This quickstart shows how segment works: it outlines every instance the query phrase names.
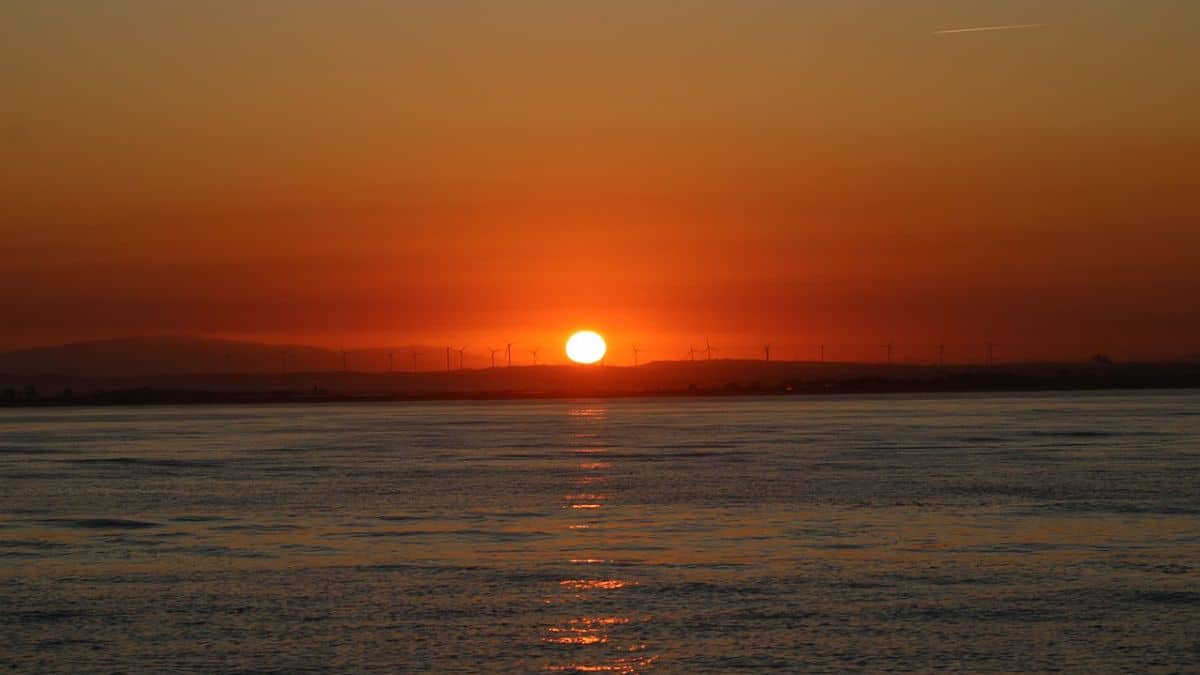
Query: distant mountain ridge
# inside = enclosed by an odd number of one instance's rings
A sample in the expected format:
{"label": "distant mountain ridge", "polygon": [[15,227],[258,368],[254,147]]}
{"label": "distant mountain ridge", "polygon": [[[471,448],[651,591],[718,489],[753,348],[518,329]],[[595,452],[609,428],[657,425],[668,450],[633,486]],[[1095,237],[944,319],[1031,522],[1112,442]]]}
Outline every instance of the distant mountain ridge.
{"label": "distant mountain ridge", "polygon": [[[0,352],[0,373],[14,375],[63,375],[93,377],[128,377],[158,375],[220,374],[351,371],[360,372],[414,371],[413,351],[418,354],[415,365],[418,371],[446,370],[445,347],[414,345],[353,350],[347,350],[344,357],[340,350],[297,344],[274,344],[224,339],[180,336],[144,336],[74,342],[61,345]],[[463,360],[463,367],[478,368],[488,365],[487,357],[467,351]],[[451,366],[458,368],[459,356],[455,351],[451,356]]]}

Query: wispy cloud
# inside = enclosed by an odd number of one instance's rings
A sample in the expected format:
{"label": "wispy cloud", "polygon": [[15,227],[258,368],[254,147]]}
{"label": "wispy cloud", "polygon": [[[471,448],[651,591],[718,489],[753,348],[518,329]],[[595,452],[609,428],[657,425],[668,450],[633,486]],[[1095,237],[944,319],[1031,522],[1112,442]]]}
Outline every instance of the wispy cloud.
{"label": "wispy cloud", "polygon": [[1048,24],[1042,23],[1033,23],[1030,24],[1002,25],[956,28],[934,31],[934,35],[942,35],[968,33],[983,32],[1001,31],[1024,30],[1048,27]]}

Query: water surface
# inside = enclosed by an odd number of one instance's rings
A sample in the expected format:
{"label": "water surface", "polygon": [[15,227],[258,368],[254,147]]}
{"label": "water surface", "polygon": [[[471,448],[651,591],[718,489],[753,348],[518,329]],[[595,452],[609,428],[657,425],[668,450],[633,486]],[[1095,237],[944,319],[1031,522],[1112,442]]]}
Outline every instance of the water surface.
{"label": "water surface", "polygon": [[522,402],[0,410],[0,666],[24,671],[675,672],[899,670],[1010,671],[1197,671],[1200,658],[1200,393],[1140,392],[995,396],[606,400]]}

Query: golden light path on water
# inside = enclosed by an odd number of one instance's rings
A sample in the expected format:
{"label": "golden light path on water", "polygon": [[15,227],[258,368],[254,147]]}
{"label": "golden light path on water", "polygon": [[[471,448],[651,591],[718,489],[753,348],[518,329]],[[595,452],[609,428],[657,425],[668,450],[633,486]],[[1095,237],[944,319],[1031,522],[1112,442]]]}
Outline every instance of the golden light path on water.
{"label": "golden light path on water", "polygon": [[582,538],[579,548],[587,550],[566,560],[573,566],[580,566],[581,573],[558,581],[558,592],[545,600],[548,604],[568,609],[579,608],[575,615],[545,628],[542,641],[568,649],[569,660],[547,664],[546,671],[557,672],[637,674],[652,668],[658,657],[649,652],[649,646],[634,639],[623,630],[638,622],[648,621],[648,617],[638,618],[587,613],[589,607],[604,599],[604,594],[623,592],[638,584],[634,580],[618,578],[608,572],[614,560],[595,549],[603,534],[605,512],[613,497],[612,490],[602,490],[609,482],[613,462],[596,458],[608,452],[597,431],[605,423],[606,412],[602,407],[571,409],[569,417],[573,431],[568,445],[577,473],[571,480],[570,490],[563,495],[563,507],[572,520],[567,527]]}

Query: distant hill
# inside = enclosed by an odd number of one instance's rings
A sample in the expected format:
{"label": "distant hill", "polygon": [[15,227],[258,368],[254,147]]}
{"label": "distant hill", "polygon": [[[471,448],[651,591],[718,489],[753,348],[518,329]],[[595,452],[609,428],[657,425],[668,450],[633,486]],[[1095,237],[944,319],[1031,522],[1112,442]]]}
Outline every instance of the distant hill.
{"label": "distant hill", "polygon": [[[89,377],[138,377],[154,375],[232,374],[303,372],[330,372],[343,370],[343,354],[336,350],[304,345],[281,345],[232,340],[186,337],[152,336],[76,342],[63,345],[19,350],[0,353],[0,373],[11,375],[59,375]],[[396,371],[413,370],[413,350],[419,353],[416,370],[445,370],[445,348],[428,346],[398,346],[365,350],[349,350],[346,355],[345,369],[357,372],[387,372],[392,360]],[[465,367],[483,367],[487,357],[467,352],[464,359]],[[457,367],[459,354],[453,353],[452,364]]]}
{"label": "distant hill", "polygon": [[[1200,387],[1200,363],[1162,362],[1128,363],[1044,363],[940,366],[897,364],[731,360],[653,362],[636,367],[555,365],[445,369],[445,349],[424,348],[429,362],[440,355],[440,368],[386,372],[386,359],[374,370],[360,370],[376,352],[360,355],[342,372],[339,352],[308,347],[290,347],[287,373],[282,370],[282,347],[229,341],[155,338],[69,345],[55,349],[17,352],[18,364],[42,373],[21,374],[0,368],[0,405],[65,404],[312,401],[377,399],[381,400],[650,395],[800,394],[844,394],[1128,388]],[[118,374],[52,374],[51,368],[112,373]],[[248,371],[236,373],[221,366],[237,367],[241,358]]]}
{"label": "distant hill", "polygon": [[[192,400],[323,400],[350,397],[418,397],[431,398],[626,395],[640,393],[676,394],[791,393],[854,393],[1200,386],[1200,362],[1117,363],[1093,360],[1071,363],[1010,363],[986,366],[742,360],[658,361],[636,367],[558,365],[490,367],[488,354],[468,354],[461,370],[453,354],[448,372],[445,347],[409,346],[347,352],[344,370],[342,352],[317,347],[184,337],[143,337],[94,341],[0,353],[0,404],[15,405],[38,400],[84,402],[186,402]],[[394,353],[395,370],[389,370],[388,353]],[[413,351],[419,354],[414,371]]]}

